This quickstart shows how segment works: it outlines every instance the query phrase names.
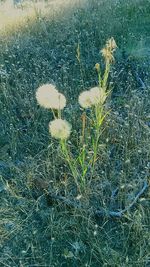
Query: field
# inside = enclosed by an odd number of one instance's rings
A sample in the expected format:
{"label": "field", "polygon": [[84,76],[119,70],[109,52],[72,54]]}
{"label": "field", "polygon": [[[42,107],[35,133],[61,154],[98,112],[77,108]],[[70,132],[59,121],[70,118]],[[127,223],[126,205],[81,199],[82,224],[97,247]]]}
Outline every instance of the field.
{"label": "field", "polygon": [[[57,1],[40,1],[32,5],[28,3],[21,7],[9,7],[13,16],[9,16],[8,5],[0,4],[0,141],[0,196],[1,200],[0,217],[0,266],[13,267],[120,267],[150,267],[150,192],[149,188],[150,150],[150,0],[74,0]],[[97,85],[98,81],[95,64],[100,63],[104,72],[104,65],[100,51],[110,37],[114,37],[118,47],[114,55],[115,61],[112,65],[109,78],[109,87],[111,91],[106,106],[110,114],[105,118],[100,139],[95,167],[89,182],[87,172],[87,182],[82,193],[77,194],[69,168],[61,154],[59,142],[50,136],[47,125],[52,118],[50,111],[39,106],[36,100],[35,93],[40,84],[53,83],[67,97],[67,105],[64,111],[64,116],[72,125],[72,132],[68,143],[75,156],[77,152],[74,147],[78,143],[77,139],[81,132],[82,111],[78,103],[78,96],[82,91]],[[118,212],[127,209],[121,216],[111,215],[110,211]],[[101,210],[101,215],[92,211]]]}

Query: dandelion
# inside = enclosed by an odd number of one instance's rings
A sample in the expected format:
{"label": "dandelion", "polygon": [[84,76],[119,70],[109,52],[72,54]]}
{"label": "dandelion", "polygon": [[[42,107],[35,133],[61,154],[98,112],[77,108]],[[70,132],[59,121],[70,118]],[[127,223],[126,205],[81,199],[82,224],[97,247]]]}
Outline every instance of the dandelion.
{"label": "dandelion", "polygon": [[45,108],[58,109],[63,109],[66,105],[66,99],[64,95],[58,92],[58,91],[54,85],[50,84],[46,84],[39,87],[36,92],[36,98],[38,102],[41,106]]}
{"label": "dandelion", "polygon": [[79,103],[82,108],[88,108],[92,106],[93,105],[92,102],[90,90],[89,92],[88,90],[83,92],[79,95],[79,100],[78,98]]}
{"label": "dandelion", "polygon": [[52,121],[49,124],[49,130],[51,134],[51,136],[57,139],[65,140],[65,139],[69,138],[71,131],[71,125],[65,120],[60,119],[56,119]]}
{"label": "dandelion", "polygon": [[36,97],[37,101],[39,104],[40,105],[45,108],[51,108],[52,101],[54,97],[58,94],[58,92],[54,85],[50,84],[45,84],[41,86],[37,89],[36,93]]}
{"label": "dandelion", "polygon": [[59,93],[54,97],[51,107],[53,109],[60,109],[60,110],[64,109],[64,108],[66,105],[66,99],[64,95],[60,93]]}
{"label": "dandelion", "polygon": [[91,100],[93,105],[102,104],[105,102],[107,95],[104,89],[103,88],[95,87],[91,89],[90,92]]}
{"label": "dandelion", "polygon": [[79,104],[82,106],[80,107],[87,108],[94,106],[92,105],[103,104],[105,102],[107,95],[104,89],[103,88],[95,87],[93,89],[92,87],[89,91],[85,91],[80,94],[79,99]]}

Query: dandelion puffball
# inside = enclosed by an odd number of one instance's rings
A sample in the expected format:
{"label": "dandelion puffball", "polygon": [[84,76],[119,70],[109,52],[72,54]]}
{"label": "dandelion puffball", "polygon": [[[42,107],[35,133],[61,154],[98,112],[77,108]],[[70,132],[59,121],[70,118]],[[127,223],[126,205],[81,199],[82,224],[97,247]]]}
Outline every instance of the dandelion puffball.
{"label": "dandelion puffball", "polygon": [[58,91],[54,85],[50,84],[44,84],[37,89],[36,94],[36,98],[38,102],[41,106],[45,108],[58,109],[63,109],[66,105],[66,99],[64,95],[58,92]]}
{"label": "dandelion puffball", "polygon": [[92,106],[92,101],[90,91],[86,91],[82,92],[79,96],[79,100],[78,98],[79,103],[82,108],[88,108]]}
{"label": "dandelion puffball", "polygon": [[47,108],[51,108],[52,100],[58,93],[58,92],[54,85],[50,84],[45,84],[41,86],[37,89],[36,94],[36,98],[38,102],[42,107]]}
{"label": "dandelion puffball", "polygon": [[95,87],[91,89],[90,90],[91,98],[93,105],[100,104],[98,103],[103,104],[105,102],[107,95],[104,89],[103,88]]}
{"label": "dandelion puffball", "polygon": [[92,107],[93,105],[102,104],[105,102],[107,95],[104,89],[103,88],[95,87],[93,88],[92,88],[88,91],[86,91],[82,92],[79,96],[79,103],[81,107],[86,108]]}
{"label": "dandelion puffball", "polygon": [[66,105],[66,99],[64,95],[60,93],[59,92],[55,98],[54,96],[51,107],[53,109],[60,109],[60,110],[64,109],[64,108]]}
{"label": "dandelion puffball", "polygon": [[57,139],[65,140],[65,139],[69,138],[71,131],[71,125],[65,120],[60,119],[56,119],[52,121],[49,124],[49,131],[52,137],[56,138]]}

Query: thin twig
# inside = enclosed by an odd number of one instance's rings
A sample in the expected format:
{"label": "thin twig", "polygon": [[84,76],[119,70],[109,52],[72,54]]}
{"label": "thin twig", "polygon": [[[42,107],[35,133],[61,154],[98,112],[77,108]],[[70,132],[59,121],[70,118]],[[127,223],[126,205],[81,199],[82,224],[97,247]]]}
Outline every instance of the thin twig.
{"label": "thin twig", "polygon": [[129,209],[131,209],[140,197],[145,191],[148,187],[148,185],[147,181],[144,181],[143,187],[142,187],[141,191],[138,192],[134,199],[128,207],[122,210],[122,213],[129,211]]}
{"label": "thin twig", "polygon": [[147,181],[144,181],[143,187],[142,188],[137,194],[134,199],[129,206],[122,210],[118,211],[109,211],[108,209],[108,211],[101,209],[103,210],[100,210],[96,211],[96,215],[102,217],[100,216],[112,217],[121,218],[123,215],[125,213],[131,209],[136,203],[137,201],[140,197],[145,191],[148,187],[148,185]]}
{"label": "thin twig", "polygon": [[[129,206],[122,210],[118,211],[114,211],[106,210],[102,209],[96,210],[90,208],[87,210],[90,214],[95,215],[99,217],[107,217],[116,218],[120,218],[134,206],[138,200],[148,187],[148,184],[145,180],[142,188],[137,194],[134,199]],[[70,200],[65,197],[57,195],[51,194],[48,191],[47,194],[51,199],[62,202],[66,205],[70,207],[72,207],[78,209],[84,209],[86,208],[77,202]]]}

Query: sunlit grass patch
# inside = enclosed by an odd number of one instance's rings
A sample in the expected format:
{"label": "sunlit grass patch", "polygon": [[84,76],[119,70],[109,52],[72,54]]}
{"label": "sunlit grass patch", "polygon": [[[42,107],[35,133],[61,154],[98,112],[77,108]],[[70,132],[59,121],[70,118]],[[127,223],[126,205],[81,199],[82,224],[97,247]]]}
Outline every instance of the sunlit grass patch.
{"label": "sunlit grass patch", "polygon": [[85,1],[85,0],[80,1],[78,0],[74,0],[73,2],[70,0],[64,0],[36,1],[37,2],[31,1],[21,1],[18,4],[14,5],[12,1],[8,0],[5,2],[0,4],[0,34],[8,34],[12,32],[16,32],[18,30],[17,29],[25,27],[27,23],[31,23],[34,22],[39,16],[39,18],[43,16],[48,16],[53,18],[54,15],[59,14],[59,16],[63,9],[63,11],[68,9],[68,13],[70,8],[76,5],[78,6],[82,6]]}
{"label": "sunlit grass patch", "polygon": [[10,1],[6,1],[6,3],[2,4],[1,3],[0,12],[0,31],[1,33],[9,31],[12,31],[18,27],[25,24],[29,16],[31,20],[35,18],[35,11],[32,5],[28,5],[30,6],[24,8],[20,6],[21,7],[14,7],[13,3]]}

